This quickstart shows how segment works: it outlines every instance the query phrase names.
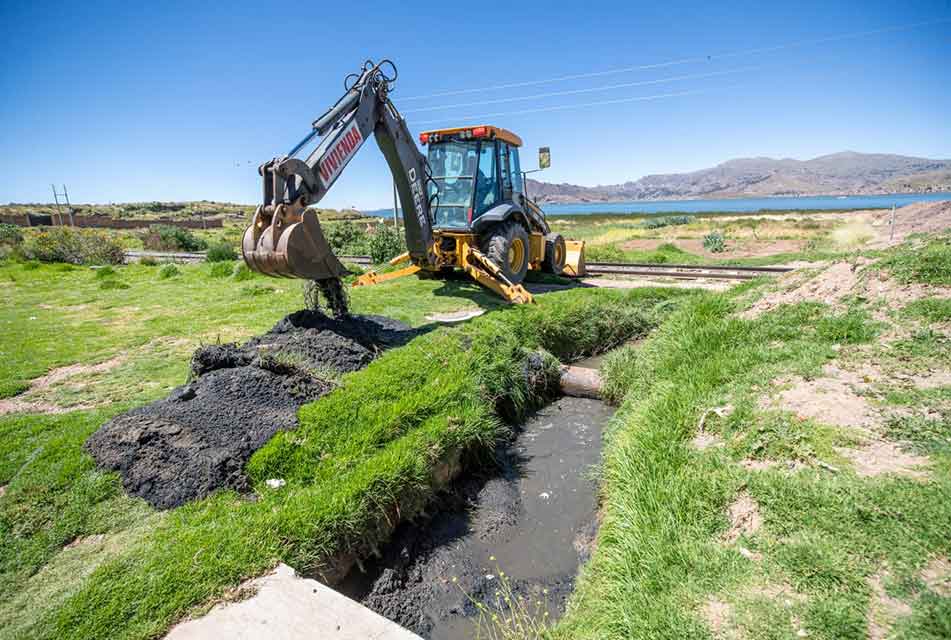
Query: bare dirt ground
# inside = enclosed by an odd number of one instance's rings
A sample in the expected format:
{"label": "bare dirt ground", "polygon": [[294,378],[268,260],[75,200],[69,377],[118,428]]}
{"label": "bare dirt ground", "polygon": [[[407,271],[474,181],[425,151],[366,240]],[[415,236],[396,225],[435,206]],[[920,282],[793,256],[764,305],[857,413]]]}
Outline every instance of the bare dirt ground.
{"label": "bare dirt ground", "polygon": [[29,389],[18,395],[10,398],[0,399],[0,415],[23,412],[42,413],[59,413],[81,409],[93,408],[93,405],[84,405],[64,407],[45,401],[37,397],[42,391],[65,381],[108,371],[117,367],[125,361],[125,356],[121,355],[100,363],[92,365],[75,364],[57,368],[38,378],[32,380]]}
{"label": "bare dirt ground", "polygon": [[939,201],[937,202],[924,202],[908,205],[896,210],[895,217],[894,234],[891,227],[891,212],[874,212],[872,224],[877,228],[877,239],[870,245],[877,248],[894,245],[905,241],[910,235],[918,233],[935,233],[951,228],[951,201]]}
{"label": "bare dirt ground", "polygon": [[730,520],[730,527],[725,533],[723,537],[724,542],[729,543],[735,542],[740,536],[753,534],[762,526],[762,517],[757,504],[749,494],[744,490],[728,508],[728,516]]}

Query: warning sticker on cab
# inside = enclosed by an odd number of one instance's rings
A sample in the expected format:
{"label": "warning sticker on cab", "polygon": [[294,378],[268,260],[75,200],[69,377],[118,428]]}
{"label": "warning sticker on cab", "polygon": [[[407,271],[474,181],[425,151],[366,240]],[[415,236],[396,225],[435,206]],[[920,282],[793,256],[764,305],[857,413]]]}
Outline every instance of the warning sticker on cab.
{"label": "warning sticker on cab", "polygon": [[359,148],[364,140],[355,119],[342,132],[333,143],[318,164],[318,172],[322,185],[327,190]]}

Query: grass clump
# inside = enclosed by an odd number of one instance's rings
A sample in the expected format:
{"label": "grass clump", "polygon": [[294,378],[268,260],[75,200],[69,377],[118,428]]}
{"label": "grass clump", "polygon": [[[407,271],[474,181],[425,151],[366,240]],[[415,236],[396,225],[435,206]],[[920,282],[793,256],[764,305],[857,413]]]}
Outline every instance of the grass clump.
{"label": "grass clump", "polygon": [[174,264],[165,264],[159,271],[157,276],[161,279],[169,279],[178,276],[181,272],[179,268]]}
{"label": "grass clump", "polygon": [[926,298],[913,301],[904,307],[902,311],[906,315],[925,320],[929,322],[946,322],[951,321],[951,299],[939,298]]}
{"label": "grass clump", "polygon": [[929,240],[923,247],[918,247],[908,244],[903,245],[890,256],[881,262],[881,266],[888,268],[899,281],[905,283],[916,282],[924,284],[947,286],[951,284],[951,238],[946,237]]}
{"label": "grass clump", "polygon": [[223,278],[230,277],[234,271],[234,265],[230,262],[213,262],[209,271],[209,275],[214,278]]}

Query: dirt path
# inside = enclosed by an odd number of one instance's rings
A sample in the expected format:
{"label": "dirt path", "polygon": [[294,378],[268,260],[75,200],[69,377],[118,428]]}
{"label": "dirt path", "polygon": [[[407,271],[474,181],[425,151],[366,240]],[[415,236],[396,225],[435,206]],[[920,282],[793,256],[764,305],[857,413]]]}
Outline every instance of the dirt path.
{"label": "dirt path", "polygon": [[440,511],[428,521],[400,526],[379,560],[367,565],[367,572],[354,571],[339,589],[377,612],[423,636],[434,639],[458,639],[475,637],[478,621],[476,601],[494,608],[497,593],[505,584],[515,597],[526,598],[528,611],[558,617],[572,588],[579,564],[589,556],[596,531],[596,487],[585,475],[600,458],[601,431],[612,410],[599,401],[563,397],[528,421],[514,443],[498,451],[499,469],[490,477],[466,477],[455,483],[453,495],[445,497]]}

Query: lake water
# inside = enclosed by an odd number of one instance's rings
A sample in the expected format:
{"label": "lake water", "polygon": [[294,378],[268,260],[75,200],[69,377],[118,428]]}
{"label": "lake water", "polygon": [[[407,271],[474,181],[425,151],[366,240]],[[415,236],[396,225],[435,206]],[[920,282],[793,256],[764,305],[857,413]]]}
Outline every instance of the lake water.
{"label": "lake water", "polygon": [[[546,204],[542,207],[547,215],[577,215],[681,212],[686,213],[719,212],[754,212],[764,210],[826,210],[888,208],[924,201],[951,200],[951,192],[937,193],[842,196],[775,197],[696,200],[666,200],[599,203],[570,203]],[[366,212],[367,216],[392,217],[392,208]]]}

